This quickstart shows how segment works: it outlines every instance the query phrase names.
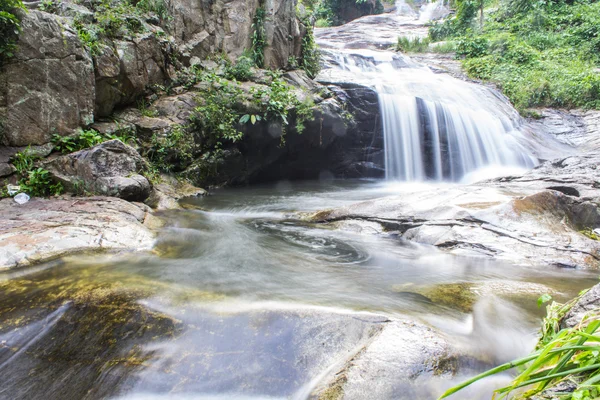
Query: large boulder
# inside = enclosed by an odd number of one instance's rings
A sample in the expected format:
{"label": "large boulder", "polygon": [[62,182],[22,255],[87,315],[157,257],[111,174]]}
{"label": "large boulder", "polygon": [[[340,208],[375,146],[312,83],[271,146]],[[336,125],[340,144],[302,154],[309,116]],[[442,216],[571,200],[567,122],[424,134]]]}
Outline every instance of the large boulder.
{"label": "large boulder", "polygon": [[139,154],[131,147],[118,140],[112,140],[90,148],[60,157],[45,163],[45,168],[49,170],[53,177],[62,183],[66,190],[74,192],[89,192],[101,195],[113,196],[132,201],[144,201],[150,194],[151,186],[147,179],[139,174],[145,167],[145,162]]}
{"label": "large boulder", "polygon": [[0,120],[3,120],[3,137],[0,137],[0,143],[9,146],[23,146],[48,143],[53,133],[64,135],[71,133],[74,128],[93,122],[95,90],[94,83],[94,70],[92,60],[75,32],[62,17],[39,11],[31,11],[23,15],[22,30],[18,42],[18,51],[8,64],[4,66],[0,74]]}

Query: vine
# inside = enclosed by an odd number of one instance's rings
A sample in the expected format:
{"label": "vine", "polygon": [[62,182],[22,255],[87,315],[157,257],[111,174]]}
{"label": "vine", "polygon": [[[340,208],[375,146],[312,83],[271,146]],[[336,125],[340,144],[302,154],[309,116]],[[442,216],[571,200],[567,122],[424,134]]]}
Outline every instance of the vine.
{"label": "vine", "polygon": [[264,26],[265,22],[266,12],[262,6],[257,9],[256,14],[254,18],[252,26],[253,30],[252,37],[252,58],[256,66],[260,68],[264,67],[264,50],[266,46],[266,31]]}
{"label": "vine", "polygon": [[15,13],[19,10],[26,10],[21,0],[2,0],[0,3],[0,67],[13,56],[16,49],[17,37],[21,30],[21,22],[19,17]]}

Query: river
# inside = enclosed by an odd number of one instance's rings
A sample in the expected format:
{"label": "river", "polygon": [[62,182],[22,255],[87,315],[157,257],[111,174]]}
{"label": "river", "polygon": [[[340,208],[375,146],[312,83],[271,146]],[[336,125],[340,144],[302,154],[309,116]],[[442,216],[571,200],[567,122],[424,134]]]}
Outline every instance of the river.
{"label": "river", "polygon": [[[553,291],[558,300],[568,299],[597,281],[596,273],[546,267],[526,268],[475,258],[454,256],[432,247],[402,241],[392,232],[369,231],[369,226],[359,232],[350,224],[340,229],[303,222],[302,214],[387,195],[430,188],[432,184],[403,184],[374,181],[328,181],[316,182],[281,182],[268,186],[218,190],[207,197],[187,201],[186,210],[165,212],[162,216],[168,223],[160,232],[154,253],[80,255],[0,275],[0,399],[58,398],[191,399],[249,399],[306,398],[331,370],[357,352],[373,334],[371,326],[383,321],[401,319],[434,326],[464,357],[456,359],[457,378],[451,379],[447,373],[425,373],[416,387],[406,382],[406,376],[391,377],[384,375],[369,384],[399,388],[412,387],[389,398],[432,398],[462,377],[531,351],[543,311],[535,304],[541,290]],[[487,398],[494,381],[470,396]],[[433,302],[436,287],[450,289],[450,294]],[[474,285],[479,288],[476,298],[463,295]],[[419,346],[405,351],[420,352]]]}

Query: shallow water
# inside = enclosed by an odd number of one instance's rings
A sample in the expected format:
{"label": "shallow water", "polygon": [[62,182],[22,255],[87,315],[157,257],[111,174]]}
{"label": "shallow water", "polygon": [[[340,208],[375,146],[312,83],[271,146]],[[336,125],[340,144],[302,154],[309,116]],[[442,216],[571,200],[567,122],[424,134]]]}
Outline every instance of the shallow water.
{"label": "shallow water", "polygon": [[[76,256],[28,269],[0,275],[0,399],[53,398],[201,399],[210,398],[306,398],[324,373],[350,356],[371,334],[377,319],[400,318],[428,323],[446,334],[450,342],[470,356],[463,360],[459,374],[467,375],[530,351],[543,312],[536,307],[537,294],[514,295],[485,292],[473,305],[433,300],[423,290],[441,284],[513,285],[542,284],[558,292],[557,299],[568,299],[598,280],[594,273],[546,267],[526,268],[475,258],[452,256],[432,247],[402,241],[394,233],[360,234],[302,222],[295,213],[327,209],[391,194],[431,188],[428,184],[387,184],[367,181],[281,182],[277,185],[216,191],[210,196],[187,202],[187,210],[163,213],[167,224],[160,232],[155,253]],[[432,398],[454,382],[445,377],[425,375],[419,379],[419,398]],[[497,382],[484,384],[482,399]]]}

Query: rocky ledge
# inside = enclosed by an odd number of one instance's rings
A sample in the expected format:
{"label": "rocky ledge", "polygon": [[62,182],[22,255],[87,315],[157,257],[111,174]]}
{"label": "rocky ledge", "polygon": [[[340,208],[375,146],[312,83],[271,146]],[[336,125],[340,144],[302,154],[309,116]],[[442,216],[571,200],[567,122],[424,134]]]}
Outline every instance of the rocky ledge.
{"label": "rocky ledge", "polygon": [[343,229],[359,229],[366,224],[379,223],[382,227],[381,231],[396,234],[403,239],[436,246],[457,254],[486,257],[509,261],[521,265],[552,265],[565,267],[600,268],[600,241],[592,239],[600,226],[600,181],[597,167],[600,163],[600,154],[592,153],[548,162],[521,176],[500,178],[471,185],[440,187],[433,189],[423,189],[400,195],[363,202],[342,208],[320,212],[311,217],[313,221],[332,224]]}
{"label": "rocky ledge", "polygon": [[121,250],[147,250],[153,248],[154,236],[151,229],[160,223],[150,212],[149,208],[142,204],[134,204],[117,198],[99,197],[81,198],[34,199],[20,206],[11,199],[0,200],[0,270],[29,265],[84,250],[102,250],[106,249]]}

